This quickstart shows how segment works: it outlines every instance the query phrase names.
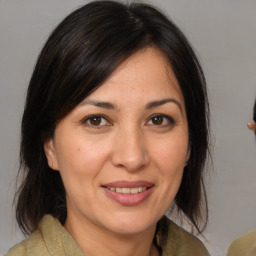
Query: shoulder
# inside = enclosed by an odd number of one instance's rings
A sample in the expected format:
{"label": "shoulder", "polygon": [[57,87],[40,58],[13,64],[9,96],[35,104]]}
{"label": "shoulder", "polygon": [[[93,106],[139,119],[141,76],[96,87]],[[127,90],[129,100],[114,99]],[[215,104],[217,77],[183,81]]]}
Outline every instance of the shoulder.
{"label": "shoulder", "polygon": [[196,237],[180,227],[173,222],[166,218],[165,222],[168,227],[168,236],[165,240],[166,242],[164,246],[163,247],[163,255],[172,255],[172,253],[175,253],[175,255],[180,256],[188,255],[193,256],[209,256],[209,254],[206,248],[200,240]]}
{"label": "shoulder", "polygon": [[227,256],[236,256],[240,255],[247,256],[252,256],[256,255],[256,230],[249,232],[233,241],[229,247]]}
{"label": "shoulder", "polygon": [[9,250],[5,256],[17,256],[15,255],[23,256],[34,255],[32,254],[41,255],[48,255],[47,253],[43,254],[48,251],[47,250],[45,242],[45,238],[42,232],[42,226],[46,226],[46,229],[49,224],[53,224],[52,217],[46,215],[42,220],[39,225],[39,229],[34,232],[21,242],[14,246]]}
{"label": "shoulder", "polygon": [[64,228],[59,221],[59,220],[50,215],[45,215],[40,222],[38,229],[22,242],[10,249],[6,256],[17,256],[15,255],[24,256],[37,256],[56,255],[54,256],[61,255],[78,255],[82,256],[83,254],[80,248],[76,242]]}
{"label": "shoulder", "polygon": [[34,253],[34,250],[37,254],[35,255],[48,255],[46,254],[42,254],[40,253],[45,252],[46,247],[45,246],[44,240],[40,231],[41,230],[37,230],[24,240],[18,244],[14,246],[9,250],[5,256],[26,256],[30,255]]}
{"label": "shoulder", "polygon": [[4,255],[7,256],[25,256],[27,255],[25,241],[22,242],[12,247],[7,253],[7,254]]}

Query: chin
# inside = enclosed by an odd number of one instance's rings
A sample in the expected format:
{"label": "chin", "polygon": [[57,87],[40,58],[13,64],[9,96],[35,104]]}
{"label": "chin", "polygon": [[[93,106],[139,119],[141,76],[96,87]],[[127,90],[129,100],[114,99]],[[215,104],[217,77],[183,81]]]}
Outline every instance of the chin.
{"label": "chin", "polygon": [[[145,215],[138,216],[137,214],[132,215],[124,214],[121,216],[116,216],[111,219],[108,226],[109,226],[109,230],[114,231],[112,232],[124,235],[128,235],[141,233],[149,229],[155,228],[157,221],[153,217],[149,216],[149,218],[145,217]],[[107,224],[106,222],[105,225]]]}

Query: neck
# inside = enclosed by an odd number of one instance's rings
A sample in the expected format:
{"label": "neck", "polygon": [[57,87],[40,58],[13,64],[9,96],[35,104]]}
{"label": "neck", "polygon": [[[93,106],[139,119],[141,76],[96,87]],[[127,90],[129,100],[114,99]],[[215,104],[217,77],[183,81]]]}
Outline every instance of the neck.
{"label": "neck", "polygon": [[127,256],[158,256],[159,254],[157,249],[153,242],[155,231],[156,225],[155,225],[144,231],[139,233],[133,234],[123,234],[115,233],[97,226],[87,221],[82,222],[75,218],[68,218],[64,226],[66,229],[76,241],[85,255],[88,256],[104,255],[105,256],[114,256],[118,255]]}

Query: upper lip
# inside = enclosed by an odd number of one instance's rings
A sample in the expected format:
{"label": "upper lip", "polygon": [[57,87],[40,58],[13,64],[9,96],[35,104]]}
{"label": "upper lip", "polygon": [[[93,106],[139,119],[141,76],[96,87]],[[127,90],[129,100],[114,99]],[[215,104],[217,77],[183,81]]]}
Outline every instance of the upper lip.
{"label": "upper lip", "polygon": [[150,182],[146,181],[138,180],[140,181],[131,181],[119,180],[121,181],[116,181],[108,183],[102,184],[102,187],[120,188],[128,188],[145,187],[150,187],[154,186],[154,184]]}

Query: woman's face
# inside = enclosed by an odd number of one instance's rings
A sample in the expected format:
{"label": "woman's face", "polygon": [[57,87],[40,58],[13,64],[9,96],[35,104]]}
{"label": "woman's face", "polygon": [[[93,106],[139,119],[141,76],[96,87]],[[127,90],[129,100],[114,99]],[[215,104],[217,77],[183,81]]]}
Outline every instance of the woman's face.
{"label": "woman's face", "polygon": [[49,165],[53,164],[53,169],[60,172],[66,191],[67,207],[68,213],[67,222],[77,221],[81,224],[98,228],[121,234],[130,234],[144,231],[155,226],[156,222],[162,217],[173,201],[179,188],[182,179],[183,169],[189,157],[188,134],[188,127],[183,97],[177,81],[171,68],[159,50],[152,48],[147,48],[134,54],[119,66],[107,81],[60,121],[56,128],[54,137],[45,143],[45,151],[48,159]]}

